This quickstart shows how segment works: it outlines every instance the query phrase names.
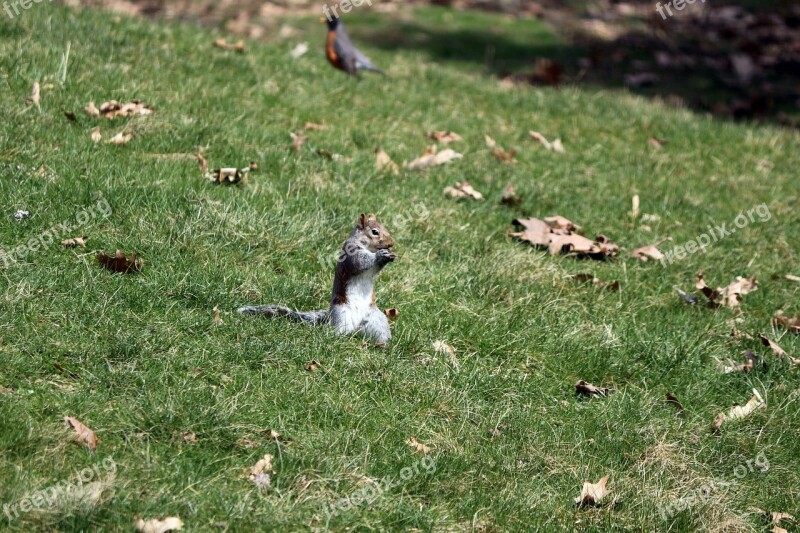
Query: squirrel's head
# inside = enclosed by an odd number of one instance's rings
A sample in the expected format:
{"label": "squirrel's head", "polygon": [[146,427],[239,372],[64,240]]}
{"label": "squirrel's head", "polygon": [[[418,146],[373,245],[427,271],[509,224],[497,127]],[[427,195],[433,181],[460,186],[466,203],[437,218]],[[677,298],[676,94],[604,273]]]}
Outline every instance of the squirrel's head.
{"label": "squirrel's head", "polygon": [[361,242],[373,253],[380,249],[390,249],[394,244],[392,237],[383,224],[378,221],[375,214],[366,215],[362,213],[359,218],[356,229],[361,235]]}

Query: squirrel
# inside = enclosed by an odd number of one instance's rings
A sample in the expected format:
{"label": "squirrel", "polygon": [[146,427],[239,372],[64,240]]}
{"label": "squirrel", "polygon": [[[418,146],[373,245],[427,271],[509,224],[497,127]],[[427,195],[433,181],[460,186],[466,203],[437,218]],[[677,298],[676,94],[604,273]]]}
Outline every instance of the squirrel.
{"label": "squirrel", "polygon": [[387,346],[391,338],[390,328],[387,316],[379,310],[375,303],[374,279],[385,266],[398,257],[389,250],[395,243],[385,226],[378,221],[375,214],[366,215],[362,213],[352,233],[345,242],[339,255],[335,273],[330,307],[327,309],[303,312],[276,305],[246,306],[238,309],[239,314],[260,315],[268,317],[285,316],[311,325],[330,324],[336,334],[345,334],[360,333],[373,340],[380,345]]}

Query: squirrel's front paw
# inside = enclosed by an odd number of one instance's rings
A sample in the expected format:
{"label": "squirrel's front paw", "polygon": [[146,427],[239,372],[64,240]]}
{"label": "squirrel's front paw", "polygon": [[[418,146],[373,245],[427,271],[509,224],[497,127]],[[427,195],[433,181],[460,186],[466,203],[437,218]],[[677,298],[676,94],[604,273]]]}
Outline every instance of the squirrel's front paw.
{"label": "squirrel's front paw", "polygon": [[387,262],[393,261],[397,258],[396,254],[392,253],[387,249],[381,249],[376,252],[377,257]]}

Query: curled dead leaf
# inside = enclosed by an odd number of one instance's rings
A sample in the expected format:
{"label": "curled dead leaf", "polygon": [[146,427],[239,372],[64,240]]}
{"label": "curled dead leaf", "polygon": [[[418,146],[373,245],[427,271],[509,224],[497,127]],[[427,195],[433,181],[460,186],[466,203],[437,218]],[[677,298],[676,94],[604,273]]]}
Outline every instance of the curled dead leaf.
{"label": "curled dead leaf", "polygon": [[774,355],[780,358],[786,358],[790,361],[792,365],[800,366],[800,359],[791,356],[786,352],[776,343],[772,341],[762,334],[760,336],[760,340],[763,345],[770,348]]}
{"label": "curled dead leaf", "polygon": [[113,144],[126,144],[132,140],[132,134],[123,134],[123,132],[119,132],[106,142]]}
{"label": "curled dead leaf", "polygon": [[574,499],[576,505],[581,506],[594,506],[599,505],[602,501],[609,493],[606,487],[609,478],[608,474],[594,484],[588,481],[584,481],[580,496]]}
{"label": "curled dead leaf", "polygon": [[248,469],[248,478],[259,488],[265,489],[269,487],[271,483],[271,474],[274,472],[272,462],[274,457],[270,454],[265,454],[256,464]]}
{"label": "curled dead leaf", "polygon": [[145,520],[140,518],[135,519],[134,524],[135,528],[138,533],[166,533],[173,531],[182,530],[184,523],[177,517],[169,517],[162,520],[160,519],[149,519]]}
{"label": "curled dead leaf", "polygon": [[289,133],[292,140],[292,148],[294,152],[299,153],[302,147],[305,143],[307,139],[304,136],[290,132]]}
{"label": "curled dead leaf", "polygon": [[553,151],[559,153],[564,153],[565,151],[562,143],[560,138],[556,138],[552,143],[545,138],[542,134],[536,131],[531,130],[529,133],[530,137],[541,144],[543,146],[549,151]]}
{"label": "curled dead leaf", "polygon": [[138,100],[134,100],[128,103],[121,104],[115,100],[111,100],[101,104],[99,109],[95,106],[94,102],[90,102],[85,108],[87,114],[94,117],[101,117],[111,119],[119,117],[141,116],[150,115],[153,111],[152,106],[147,105]]}
{"label": "curled dead leaf", "polygon": [[306,371],[313,372],[317,372],[322,367],[321,363],[314,359],[305,365],[304,368]]}
{"label": "curled dead leaf", "polygon": [[91,134],[91,140],[96,143],[100,142],[102,139],[102,135],[100,131],[99,127],[96,127],[92,129]]}
{"label": "curled dead leaf", "polygon": [[306,131],[318,131],[330,129],[327,125],[310,122],[307,121],[304,126],[303,129]]}
{"label": "curled dead leaf", "polygon": [[664,254],[657,248],[662,242],[673,240],[670,238],[666,238],[654,244],[638,248],[633,251],[631,255],[634,257],[646,262],[650,259],[657,261],[659,261],[665,258]]}
{"label": "curled dead leaf", "polygon": [[511,183],[506,185],[503,191],[500,203],[503,205],[510,207],[514,207],[520,205],[522,201],[522,198],[516,195],[516,190],[515,186]]}
{"label": "curled dead leaf", "polygon": [[245,47],[243,39],[238,40],[234,43],[228,43],[226,39],[221,38],[214,41],[214,46],[227,50],[230,50],[242,53],[245,51]]}
{"label": "curled dead leaf", "polygon": [[605,387],[598,387],[594,385],[583,380],[579,380],[575,385],[576,393],[577,394],[590,397],[595,396],[605,396],[615,391],[613,388]]}
{"label": "curled dead leaf", "polygon": [[83,237],[77,237],[65,239],[61,241],[61,244],[66,247],[86,247],[86,241],[89,237],[85,236]]}
{"label": "curled dead leaf", "polygon": [[382,148],[376,148],[375,152],[376,158],[375,167],[377,171],[381,171],[385,169],[391,171],[395,175],[399,175],[399,167]]}
{"label": "curled dead leaf", "polygon": [[778,311],[772,319],[772,324],[781,326],[785,328],[791,332],[796,334],[800,334],[800,314],[793,317],[788,317],[783,314],[783,311]]}
{"label": "curled dead leaf", "polygon": [[722,306],[726,306],[734,310],[738,310],[740,306],[740,301],[741,297],[757,289],[757,280],[754,278],[743,278],[738,276],[726,287],[712,289],[706,285],[703,272],[701,270],[697,275],[696,288],[702,292],[707,299],[710,307],[715,308]]}
{"label": "curled dead leaf", "polygon": [[483,195],[474,189],[469,182],[465,181],[456,183],[454,186],[449,186],[444,189],[443,193],[455,199],[465,199],[470,198],[479,201],[483,200]]}
{"label": "curled dead leaf", "polygon": [[412,161],[403,165],[410,170],[421,170],[433,166],[438,166],[463,157],[463,155],[449,148],[437,153],[436,146],[434,145],[428,147],[423,155]]}
{"label": "curled dead leaf", "polygon": [[748,416],[756,410],[765,406],[766,405],[760,393],[755,389],[753,389],[753,395],[747,403],[743,406],[735,405],[726,413],[720,413],[716,418],[713,424],[713,428],[717,430],[721,427],[723,423],[729,420],[735,420],[744,418]]}
{"label": "curled dead leaf", "polygon": [[429,132],[427,135],[428,138],[434,140],[443,144],[448,144],[452,142],[463,141],[463,139],[461,136],[454,132],[448,130],[446,131],[437,131]]}
{"label": "curled dead leaf", "polygon": [[96,256],[100,265],[109,270],[116,273],[139,273],[143,265],[143,260],[137,258],[136,252],[132,252],[129,259],[124,253],[118,249],[113,257],[101,252]]}
{"label": "curled dead leaf", "polygon": [[438,353],[445,354],[449,356],[451,363],[457,366],[458,365],[458,361],[455,349],[448,344],[442,341],[437,340],[433,344],[434,350]]}
{"label": "curled dead leaf", "polygon": [[84,444],[92,451],[96,450],[99,443],[99,441],[92,430],[75,418],[67,415],[64,420],[66,427],[73,430],[75,440]]}
{"label": "curled dead leaf", "polygon": [[220,316],[220,311],[218,307],[219,306],[214,306],[213,311],[214,315],[213,319],[214,323],[216,326],[220,326],[224,324],[224,323]]}
{"label": "curled dead leaf", "polygon": [[205,174],[205,178],[217,184],[231,184],[246,183],[250,170],[250,166],[239,169],[234,167],[219,168]]}
{"label": "curled dead leaf", "polygon": [[412,435],[412,436],[408,438],[405,442],[410,447],[417,453],[425,455],[429,454],[431,450],[430,447],[418,441],[416,435]]}
{"label": "curled dead leaf", "polygon": [[389,308],[384,311],[384,312],[387,317],[391,320],[395,320],[398,316],[399,312],[397,308]]}

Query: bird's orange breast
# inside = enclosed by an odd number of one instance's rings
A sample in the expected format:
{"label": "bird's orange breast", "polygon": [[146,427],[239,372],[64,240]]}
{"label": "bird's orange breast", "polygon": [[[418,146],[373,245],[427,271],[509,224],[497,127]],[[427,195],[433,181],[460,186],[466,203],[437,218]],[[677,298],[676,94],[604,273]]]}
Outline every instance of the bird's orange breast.
{"label": "bird's orange breast", "polygon": [[326,46],[326,56],[329,62],[335,67],[343,70],[344,66],[336,51],[335,47],[336,33],[334,30],[329,30],[327,37]]}

